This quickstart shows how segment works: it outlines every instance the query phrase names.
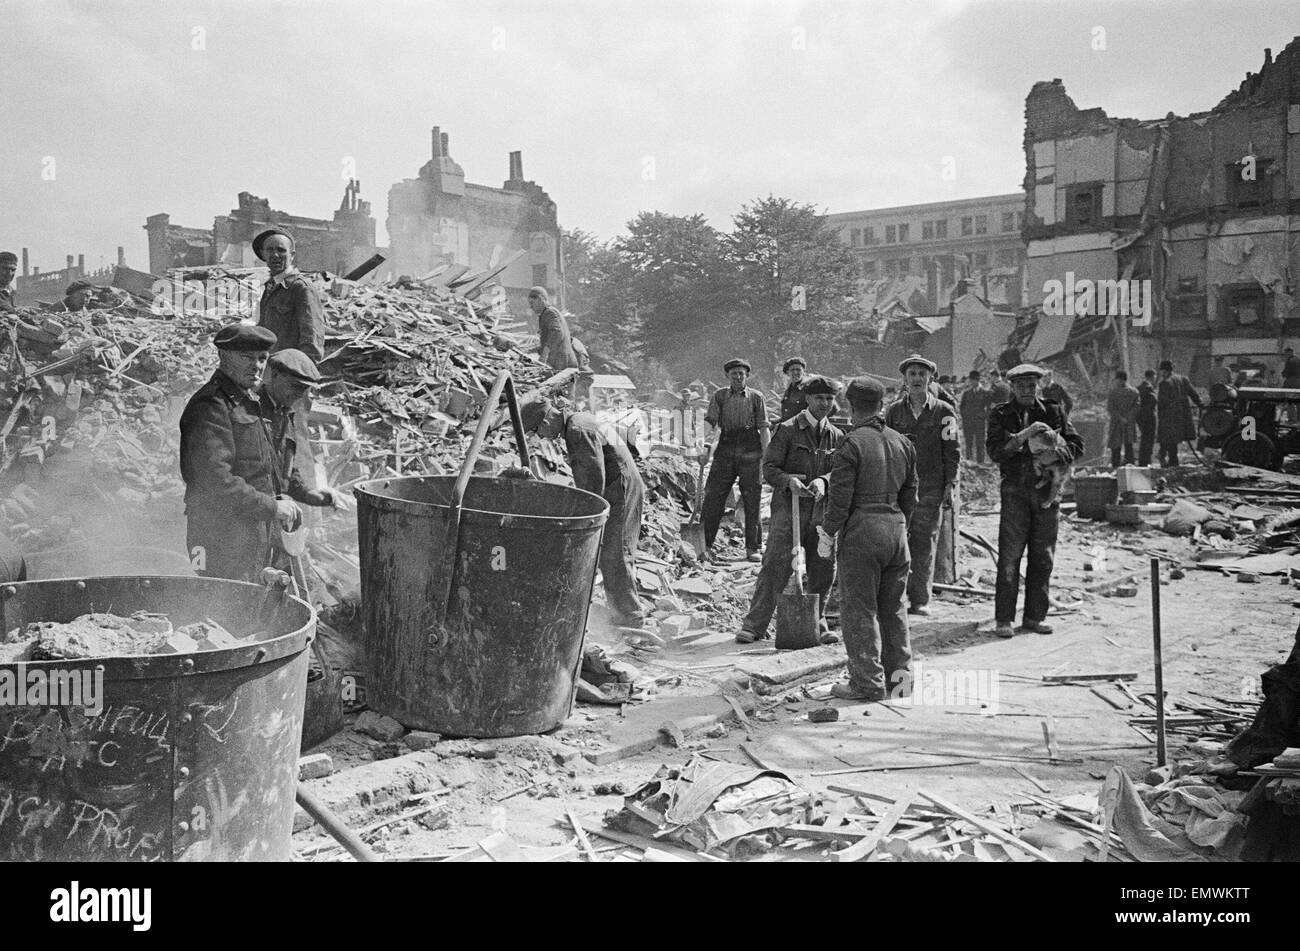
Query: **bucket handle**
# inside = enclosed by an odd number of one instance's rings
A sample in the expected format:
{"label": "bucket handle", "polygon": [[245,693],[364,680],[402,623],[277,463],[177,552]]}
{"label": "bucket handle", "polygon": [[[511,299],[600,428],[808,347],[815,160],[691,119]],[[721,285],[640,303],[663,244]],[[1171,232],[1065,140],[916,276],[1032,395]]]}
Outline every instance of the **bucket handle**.
{"label": "bucket handle", "polygon": [[461,517],[464,494],[503,392],[506,396],[517,448],[523,468],[529,469],[530,457],[517,398],[512,378],[508,370],[502,370],[495,379],[485,402],[465,460],[455,484],[449,506],[448,527],[442,554],[444,582],[435,610],[435,628],[440,629],[445,621],[452,589],[455,561],[459,543]]}

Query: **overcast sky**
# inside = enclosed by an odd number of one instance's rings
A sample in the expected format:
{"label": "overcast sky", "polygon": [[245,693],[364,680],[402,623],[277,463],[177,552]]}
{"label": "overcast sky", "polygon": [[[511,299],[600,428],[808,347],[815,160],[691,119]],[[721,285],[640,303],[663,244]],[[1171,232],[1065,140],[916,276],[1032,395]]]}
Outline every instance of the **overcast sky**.
{"label": "overcast sky", "polygon": [[[499,186],[508,174],[507,152],[522,149],[525,172],[557,201],[562,224],[612,238],[641,210],[703,214],[723,228],[743,201],[772,194],[814,203],[831,212],[1013,192],[1022,186],[1023,99],[1034,81],[1059,77],[1080,107],[1102,106],[1112,116],[1154,118],[1209,109],[1262,63],[1265,46],[1278,53],[1300,32],[1300,3],[1272,2],[1069,2],[794,0],[421,0],[0,0],[0,248],[30,247],[34,266],[59,268],[66,254],[85,253],[89,267],[111,262],[120,244],[132,266],[147,267],[144,218],[165,210],[175,223],[206,228],[246,190],[293,214],[329,218],[341,199],[347,161],[353,163],[386,244],[387,189],[429,159],[430,127],[441,125],[469,181]],[[956,162],[951,180],[942,175],[947,156]]]}

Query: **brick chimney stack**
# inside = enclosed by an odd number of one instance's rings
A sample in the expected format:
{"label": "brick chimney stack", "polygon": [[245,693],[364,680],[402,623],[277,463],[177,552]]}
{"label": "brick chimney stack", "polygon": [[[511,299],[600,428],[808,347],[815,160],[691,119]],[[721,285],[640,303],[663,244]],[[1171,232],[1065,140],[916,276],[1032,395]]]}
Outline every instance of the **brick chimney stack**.
{"label": "brick chimney stack", "polygon": [[25,277],[29,276],[29,254],[28,249],[24,247],[22,250],[22,275]]}
{"label": "brick chimney stack", "polygon": [[444,154],[442,150],[444,139],[441,135],[440,131],[440,127],[436,126],[432,130],[432,159],[436,160]]}
{"label": "brick chimney stack", "polygon": [[449,133],[441,133],[440,139],[441,151],[440,153],[443,157],[450,158],[449,147]]}
{"label": "brick chimney stack", "polygon": [[513,151],[509,153],[509,178],[512,180],[523,181],[522,160],[522,151]]}

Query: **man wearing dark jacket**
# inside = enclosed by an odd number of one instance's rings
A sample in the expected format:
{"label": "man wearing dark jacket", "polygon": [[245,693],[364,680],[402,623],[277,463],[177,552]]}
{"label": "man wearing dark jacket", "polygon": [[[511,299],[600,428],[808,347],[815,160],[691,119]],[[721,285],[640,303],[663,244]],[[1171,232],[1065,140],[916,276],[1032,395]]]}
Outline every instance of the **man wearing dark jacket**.
{"label": "man wearing dark jacket", "polygon": [[607,422],[603,422],[590,413],[563,411],[546,397],[537,397],[524,402],[520,409],[524,429],[546,439],[563,438],[576,487],[603,497],[610,507],[602,540],[599,562],[608,608],[615,624],[639,628],[644,622],[644,609],[636,593],[635,564],[642,519],[644,484],[624,438]]}
{"label": "man wearing dark jacket", "polygon": [[[264,287],[259,309],[259,325],[271,331],[277,337],[271,353],[292,349],[302,352],[316,365],[323,361],[325,327],[323,306],[318,292],[294,266],[294,240],[288,233],[275,227],[259,233],[253,240],[253,252],[267,264],[270,275]],[[316,488],[315,460],[311,448],[308,421],[311,405],[309,396],[305,396],[295,408],[294,442],[297,465],[308,488]]]}
{"label": "man wearing dark jacket", "polygon": [[788,385],[782,396],[779,423],[792,419],[807,407],[807,392],[806,363],[802,357],[792,357],[783,363],[782,372],[788,377]]}
{"label": "man wearing dark jacket", "polygon": [[568,323],[556,308],[550,304],[548,291],[539,285],[530,289],[528,296],[529,307],[538,319],[539,335],[539,359],[550,366],[553,372],[579,367],[579,361],[572,344],[572,339]]}
{"label": "man wearing dark jacket", "polygon": [[1020,562],[1028,547],[1028,562],[1022,631],[1050,634],[1053,630],[1045,621],[1050,602],[1049,589],[1059,522],[1059,501],[1043,508],[1035,466],[1035,453],[1029,441],[1051,441],[1057,464],[1067,464],[1079,458],[1084,450],[1083,442],[1059,404],[1039,399],[1037,388],[1043,371],[1026,363],[1008,372],[1016,399],[994,409],[989,418],[986,446],[990,457],[1001,466],[1001,499],[995,608],[996,634],[1007,639],[1016,633],[1013,627],[1020,585]]}
{"label": "man wearing dark jacket", "polygon": [[1164,359],[1159,365],[1161,379],[1157,389],[1159,419],[1158,426],[1158,437],[1160,445],[1160,459],[1162,467],[1175,467],[1179,464],[1178,457],[1179,444],[1185,441],[1195,441],[1197,428],[1191,407],[1193,402],[1198,408],[1203,405],[1199,393],[1185,376],[1173,372],[1173,363]]}
{"label": "man wearing dark jacket", "polygon": [[846,392],[852,411],[852,429],[833,457],[825,517],[818,529],[820,555],[829,558],[838,547],[837,565],[840,577],[841,627],[848,657],[848,682],[833,685],[832,694],[841,699],[869,701],[884,700],[889,689],[904,681],[910,686],[910,643],[904,600],[909,566],[906,526],[916,504],[916,451],[910,440],[885,426],[881,414],[884,387],[868,377],[851,381]]}
{"label": "man wearing dark jacket", "polygon": [[816,525],[829,474],[831,456],[845,435],[827,419],[834,405],[839,386],[825,377],[804,378],[807,406],[791,419],[777,425],[763,459],[763,479],[773,487],[768,539],[749,611],[735,640],[743,644],[768,637],[768,628],[779,597],[793,571],[793,498],[799,506],[801,543],[805,555],[809,592],[819,595],[819,611],[825,644],[839,639],[827,633],[824,619],[826,603],[834,578],[834,560],[818,555]]}
{"label": "man wearing dark jacket", "polygon": [[991,407],[992,391],[982,382],[980,370],[971,370],[969,377],[969,385],[960,397],[960,410],[966,454],[970,461],[984,464],[986,460],[984,443],[986,431],[988,414]]}
{"label": "man wearing dark jacket", "polygon": [[953,407],[929,392],[936,365],[914,353],[899,364],[905,388],[902,398],[887,408],[885,415],[885,425],[909,438],[916,450],[918,497],[914,512],[908,517],[908,548],[910,555],[910,572],[907,584],[909,613],[928,617],[936,547],[945,506],[950,505],[959,468],[960,455],[957,418]]}
{"label": "man wearing dark jacket", "polygon": [[274,334],[262,327],[234,323],[221,329],[213,339],[219,353],[219,365],[212,378],[191,397],[181,417],[180,469],[186,486],[187,545],[192,565],[201,576],[255,581],[272,560],[272,523],[287,530],[299,523],[302,515],[297,503],[316,505],[332,504],[331,496],[311,491],[299,480],[286,480],[271,429],[271,415],[256,392],[274,340]]}
{"label": "man wearing dark jacket", "polygon": [[1140,403],[1140,395],[1136,389],[1128,385],[1128,374],[1120,369],[1115,374],[1114,382],[1108,393],[1107,403],[1108,419],[1108,445],[1111,451],[1111,466],[1116,469],[1121,463],[1121,451],[1124,465],[1132,465],[1134,461],[1133,448],[1135,425]]}
{"label": "man wearing dark jacket", "polygon": [[1154,447],[1157,428],[1157,409],[1156,376],[1155,371],[1149,369],[1144,372],[1144,379],[1138,387],[1139,401],[1136,423],[1139,434],[1139,446],[1137,456],[1137,465],[1144,467],[1150,466],[1152,453]]}

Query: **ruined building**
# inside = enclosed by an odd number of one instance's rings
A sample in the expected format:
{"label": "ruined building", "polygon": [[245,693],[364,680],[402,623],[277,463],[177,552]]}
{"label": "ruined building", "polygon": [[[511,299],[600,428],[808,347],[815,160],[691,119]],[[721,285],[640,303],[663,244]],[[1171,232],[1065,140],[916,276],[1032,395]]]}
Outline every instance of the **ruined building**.
{"label": "ruined building", "polygon": [[[1098,108],[1078,109],[1059,79],[1035,84],[1026,101],[1024,238],[1027,244],[1029,301],[1045,311],[1024,354],[1027,360],[1065,355],[1092,374],[1111,370],[1126,358],[1131,375],[1169,357],[1196,382],[1205,383],[1213,355],[1275,364],[1282,347],[1298,344],[1300,317],[1295,301],[1295,277],[1300,261],[1300,222],[1291,217],[1300,207],[1300,36],[1275,59],[1267,49],[1263,66],[1209,112],[1151,120],[1115,119]],[[1082,282],[1107,282],[1092,288]]]}
{"label": "ruined building", "polygon": [[865,312],[874,314],[875,337],[865,354],[867,370],[894,375],[899,358],[911,352],[921,353],[936,363],[941,373],[959,375],[994,364],[1016,322],[1015,317],[1022,306],[1025,251],[1021,236],[1024,195],[1019,192],[1004,195],[831,214],[827,220],[839,229],[841,241],[855,252],[861,266],[859,298]]}
{"label": "ruined building", "polygon": [[281,227],[295,237],[296,265],[302,270],[344,274],[384,249],[376,247],[376,225],[369,202],[359,199],[360,183],[353,180],[346,185],[342,202],[330,220],[304,217],[272,209],[267,199],[242,191],[238,196],[238,206],[227,215],[217,216],[210,230],[172,225],[168,214],[159,214],[148,217],[145,228],[148,233],[150,272],[162,275],[168,268],[219,264],[235,267],[251,267],[262,265],[252,252],[251,241],[258,233],[270,227]]}
{"label": "ruined building", "polygon": [[463,168],[449,156],[449,135],[433,127],[431,159],[421,167],[416,178],[403,180],[390,188],[387,224],[393,273],[422,277],[443,264],[465,268],[472,274],[510,262],[496,279],[508,293],[507,305],[515,315],[527,315],[526,296],[529,286],[544,285],[555,299],[561,290],[560,237],[556,205],[538,184],[524,179],[521,152],[509,153],[509,177],[500,189],[466,182]]}

